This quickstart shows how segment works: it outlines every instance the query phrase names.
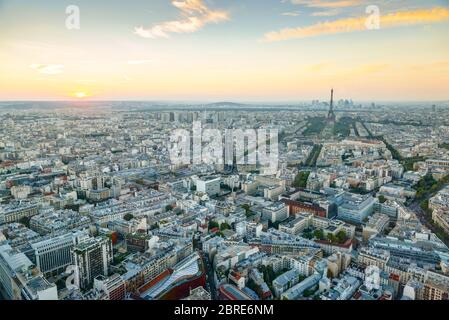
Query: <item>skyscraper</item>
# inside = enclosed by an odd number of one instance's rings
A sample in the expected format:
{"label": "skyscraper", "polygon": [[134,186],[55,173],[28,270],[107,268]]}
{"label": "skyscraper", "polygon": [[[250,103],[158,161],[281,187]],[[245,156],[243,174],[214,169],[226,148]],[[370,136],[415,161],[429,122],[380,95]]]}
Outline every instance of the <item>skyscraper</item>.
{"label": "skyscraper", "polygon": [[73,250],[73,260],[78,269],[78,274],[79,284],[82,289],[85,289],[91,287],[96,277],[101,275],[108,276],[109,268],[112,261],[112,245],[111,240],[105,237],[98,237],[96,238],[92,238],[75,246]]}

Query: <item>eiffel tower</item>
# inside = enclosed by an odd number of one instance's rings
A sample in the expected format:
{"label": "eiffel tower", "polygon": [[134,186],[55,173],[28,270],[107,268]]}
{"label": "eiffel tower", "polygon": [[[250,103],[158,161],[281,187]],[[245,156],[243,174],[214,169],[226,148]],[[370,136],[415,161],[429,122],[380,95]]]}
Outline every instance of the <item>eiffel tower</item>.
{"label": "eiffel tower", "polygon": [[336,121],[336,117],[333,108],[333,99],[334,91],[332,88],[331,93],[330,108],[328,113],[327,120],[329,122],[334,122]]}

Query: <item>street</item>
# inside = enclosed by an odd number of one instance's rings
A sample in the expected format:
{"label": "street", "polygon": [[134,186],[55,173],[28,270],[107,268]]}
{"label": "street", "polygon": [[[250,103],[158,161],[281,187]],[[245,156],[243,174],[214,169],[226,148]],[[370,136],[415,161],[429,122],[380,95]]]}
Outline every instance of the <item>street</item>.
{"label": "street", "polygon": [[208,257],[207,254],[203,254],[204,262],[206,269],[206,273],[207,283],[206,285],[211,295],[212,300],[217,300],[217,290],[215,284],[214,277],[214,273],[213,269],[212,262],[210,262]]}

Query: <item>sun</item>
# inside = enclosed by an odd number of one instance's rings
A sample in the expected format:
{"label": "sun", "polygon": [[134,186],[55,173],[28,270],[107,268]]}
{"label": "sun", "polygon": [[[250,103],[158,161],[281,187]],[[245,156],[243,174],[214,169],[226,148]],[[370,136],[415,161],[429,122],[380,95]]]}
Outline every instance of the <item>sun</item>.
{"label": "sun", "polygon": [[86,98],[88,96],[86,92],[76,92],[75,95],[76,98],[81,99]]}

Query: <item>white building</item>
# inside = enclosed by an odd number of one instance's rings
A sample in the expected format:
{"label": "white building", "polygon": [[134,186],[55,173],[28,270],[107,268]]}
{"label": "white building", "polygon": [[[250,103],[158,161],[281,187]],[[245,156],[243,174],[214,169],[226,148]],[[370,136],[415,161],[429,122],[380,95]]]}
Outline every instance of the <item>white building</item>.
{"label": "white building", "polygon": [[269,220],[274,223],[277,222],[286,220],[288,217],[288,207],[282,202],[278,202],[270,205],[264,208],[263,208],[262,212],[263,216],[264,219]]}
{"label": "white building", "polygon": [[56,274],[64,271],[66,267],[72,263],[72,251],[73,247],[88,238],[88,234],[85,232],[70,233],[72,232],[31,244],[31,248],[33,249],[36,262],[36,265],[43,274]]}
{"label": "white building", "polygon": [[16,199],[26,199],[31,192],[31,186],[21,185],[19,186],[14,186],[11,188],[11,192],[12,196]]}
{"label": "white building", "polygon": [[357,223],[363,223],[364,219],[373,214],[375,204],[378,203],[378,200],[370,195],[361,195],[349,193],[345,193],[343,197],[343,203],[338,206],[338,217],[343,220],[348,222]]}
{"label": "white building", "polygon": [[214,178],[210,177],[206,178],[196,180],[197,191],[205,193],[210,196],[214,196],[219,194],[220,192],[220,183],[221,179],[218,177]]}

